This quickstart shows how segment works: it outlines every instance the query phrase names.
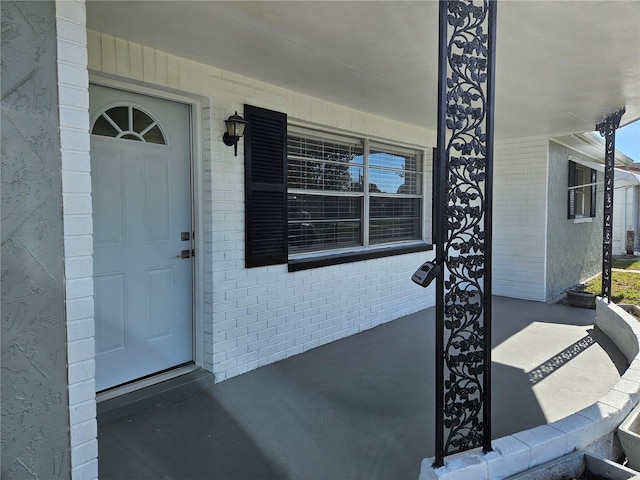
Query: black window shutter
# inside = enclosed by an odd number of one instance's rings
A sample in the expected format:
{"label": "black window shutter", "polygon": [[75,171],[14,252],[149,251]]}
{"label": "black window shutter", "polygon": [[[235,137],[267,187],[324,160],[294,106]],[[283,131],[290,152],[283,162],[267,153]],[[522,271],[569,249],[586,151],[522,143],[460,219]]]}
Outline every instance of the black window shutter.
{"label": "black window shutter", "polygon": [[590,179],[591,184],[590,189],[590,217],[596,217],[596,192],[597,174],[597,170],[591,169],[590,173],[591,181]]}
{"label": "black window shutter", "polygon": [[244,108],[245,119],[248,123],[245,132],[245,267],[252,267],[287,263],[287,163],[286,154],[287,120],[286,114],[256,107],[246,104]]}
{"label": "black window shutter", "polygon": [[[575,189],[569,188],[568,193],[568,219],[575,219]],[[572,187],[576,185],[576,179],[577,175],[576,170],[576,163],[569,160],[568,187]]]}

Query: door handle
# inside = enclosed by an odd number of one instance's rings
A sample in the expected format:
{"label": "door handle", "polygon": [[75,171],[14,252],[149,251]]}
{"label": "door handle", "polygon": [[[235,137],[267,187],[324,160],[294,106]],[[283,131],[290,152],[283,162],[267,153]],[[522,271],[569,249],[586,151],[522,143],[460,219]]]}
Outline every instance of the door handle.
{"label": "door handle", "polygon": [[188,259],[193,257],[195,254],[194,250],[182,250],[180,254],[181,255],[177,255],[176,258],[184,259]]}

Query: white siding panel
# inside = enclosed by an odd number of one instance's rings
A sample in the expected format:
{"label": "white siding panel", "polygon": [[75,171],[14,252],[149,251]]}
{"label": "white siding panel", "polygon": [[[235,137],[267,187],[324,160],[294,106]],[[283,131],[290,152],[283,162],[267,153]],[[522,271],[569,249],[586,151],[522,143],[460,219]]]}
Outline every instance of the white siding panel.
{"label": "white siding panel", "polygon": [[[102,48],[94,48],[88,56],[88,68],[94,71],[98,71],[102,69]],[[87,43],[94,45],[99,45],[102,41],[100,33],[91,30],[87,30]],[[65,2],[57,2],[60,4]]]}
{"label": "white siding panel", "polygon": [[119,75],[126,76],[130,76],[131,69],[130,68],[130,60],[129,53],[128,42],[120,39],[116,39],[115,44],[115,49],[116,71]]}
{"label": "white siding panel", "polygon": [[135,80],[143,80],[143,64],[143,49],[141,45],[133,43],[128,43],[129,51],[131,78]]}
{"label": "white siding panel", "polygon": [[103,71],[108,72],[117,73],[116,46],[116,38],[106,35],[100,35],[101,47],[101,59],[102,57],[101,67]]}
{"label": "white siding panel", "polygon": [[177,86],[180,90],[185,91],[196,91],[192,88],[191,81],[191,68],[192,63],[187,60],[178,57],[178,66],[180,74],[179,77],[179,83]]}
{"label": "white siding panel", "polygon": [[[155,60],[156,51],[154,49],[144,46],[143,47],[143,78],[145,82],[151,83],[155,83],[156,79]],[[92,49],[89,51],[92,52]]]}
{"label": "white siding panel", "polygon": [[167,55],[167,85],[172,88],[180,88],[180,75],[179,60],[177,56],[171,55]]}
{"label": "white siding panel", "polygon": [[169,75],[168,68],[168,55],[167,53],[156,50],[155,55],[155,79],[156,83],[160,86],[167,86],[168,82]]}
{"label": "white siding panel", "polygon": [[635,231],[635,224],[634,220],[635,212],[635,204],[636,186],[615,188],[614,193],[614,202],[612,251],[614,255],[626,254],[626,235],[627,231]]}

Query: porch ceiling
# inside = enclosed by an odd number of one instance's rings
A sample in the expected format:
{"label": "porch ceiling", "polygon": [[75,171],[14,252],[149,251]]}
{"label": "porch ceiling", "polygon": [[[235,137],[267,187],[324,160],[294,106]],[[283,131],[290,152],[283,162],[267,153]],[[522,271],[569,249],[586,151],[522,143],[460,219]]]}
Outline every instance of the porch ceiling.
{"label": "porch ceiling", "polygon": [[[86,2],[88,29],[106,33],[262,81],[374,114],[436,130],[437,122],[437,26],[438,1],[351,1],[347,2],[305,1],[202,1],[90,1]],[[555,136],[590,131],[605,116],[625,104],[627,111],[622,120],[623,125],[640,118],[640,1],[526,1],[499,1],[498,8],[496,76],[496,138],[545,135]]]}

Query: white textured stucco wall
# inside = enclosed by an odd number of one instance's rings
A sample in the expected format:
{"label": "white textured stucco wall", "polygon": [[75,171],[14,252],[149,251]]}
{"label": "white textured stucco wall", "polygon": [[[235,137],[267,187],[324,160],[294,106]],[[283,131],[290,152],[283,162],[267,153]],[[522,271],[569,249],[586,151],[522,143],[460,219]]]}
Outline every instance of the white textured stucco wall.
{"label": "white textured stucco wall", "polygon": [[2,1],[2,66],[2,173],[2,310],[1,339],[2,479],[48,478],[65,479],[71,477],[69,406],[71,394],[67,389],[67,370],[64,291],[65,283],[65,266],[63,262],[63,209],[60,122],[58,111],[56,34],[58,29],[55,4],[51,2],[20,2]]}
{"label": "white textured stucco wall", "polygon": [[[577,152],[555,142],[549,142],[548,232],[547,241],[548,248],[547,261],[547,301],[563,293],[566,289],[581,283],[601,271],[602,245],[603,185],[597,185],[596,210],[596,217],[585,219],[585,223],[567,218],[568,164],[570,157],[577,157],[583,160],[590,160]],[[602,175],[598,173],[598,180],[602,181]]]}
{"label": "white textured stucco wall", "polygon": [[[111,78],[191,98],[209,107],[201,110],[202,135],[201,139],[200,178],[196,178],[196,188],[203,199],[201,233],[204,247],[198,258],[204,262],[202,288],[202,318],[204,337],[195,341],[204,343],[204,367],[213,371],[219,381],[366,329],[433,305],[433,286],[426,290],[411,283],[410,276],[421,263],[433,257],[432,252],[403,255],[289,273],[286,265],[245,269],[244,264],[244,191],[243,142],[239,144],[238,158],[221,141],[225,119],[235,111],[242,112],[245,103],[284,112],[293,118],[344,131],[422,146],[426,152],[425,193],[427,218],[431,211],[431,149],[436,141],[433,133],[416,127],[370,115],[191,61],[107,35],[89,31],[88,38],[90,72]],[[430,221],[424,225],[430,236]]]}

